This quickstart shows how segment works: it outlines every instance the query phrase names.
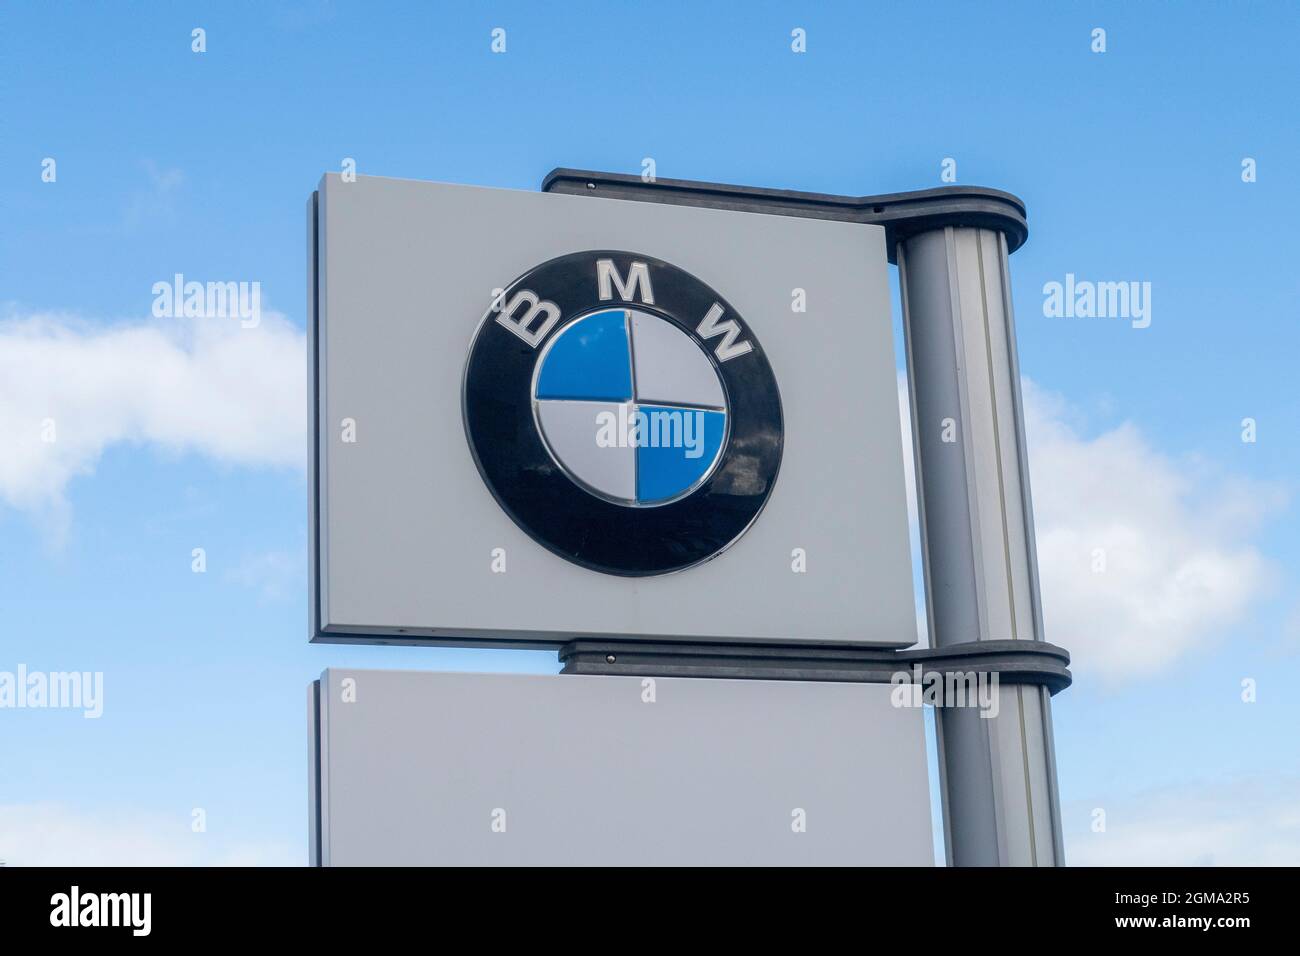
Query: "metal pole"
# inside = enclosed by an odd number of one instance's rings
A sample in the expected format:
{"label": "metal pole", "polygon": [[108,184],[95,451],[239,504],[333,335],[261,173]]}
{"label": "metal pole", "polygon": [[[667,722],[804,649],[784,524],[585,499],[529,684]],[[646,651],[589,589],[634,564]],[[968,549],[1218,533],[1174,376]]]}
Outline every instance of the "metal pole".
{"label": "metal pole", "polygon": [[[999,230],[949,225],[904,237],[895,247],[901,283],[929,632],[932,647],[991,640],[1043,641],[1043,632],[1006,240]],[[998,688],[999,715],[990,719],[969,708],[940,708],[937,713],[946,846],[950,865],[1064,865],[1049,694],[1043,685],[1011,684]]]}

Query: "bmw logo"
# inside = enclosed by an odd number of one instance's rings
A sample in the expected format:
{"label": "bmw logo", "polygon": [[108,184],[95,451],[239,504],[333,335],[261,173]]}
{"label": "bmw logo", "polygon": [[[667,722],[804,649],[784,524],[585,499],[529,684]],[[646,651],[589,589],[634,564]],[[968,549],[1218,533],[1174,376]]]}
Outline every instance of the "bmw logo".
{"label": "bmw logo", "polygon": [[696,277],[655,257],[620,251],[586,251],[551,259],[519,277],[497,295],[475,334],[466,368],[463,396],[467,440],[484,481],[504,510],[534,540],[567,560],[598,572],[643,577],[682,570],[712,559],[737,540],[756,519],[771,492],[782,458],[783,426],[780,398],[770,364],[752,331],[726,301]]}

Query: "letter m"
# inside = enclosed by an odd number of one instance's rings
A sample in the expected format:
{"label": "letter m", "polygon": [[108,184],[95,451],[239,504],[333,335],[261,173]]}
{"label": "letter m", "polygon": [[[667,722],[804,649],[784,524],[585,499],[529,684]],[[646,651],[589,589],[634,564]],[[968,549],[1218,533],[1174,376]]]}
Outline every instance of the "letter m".
{"label": "letter m", "polygon": [[603,301],[612,299],[615,288],[623,301],[635,301],[638,287],[640,291],[640,301],[650,305],[655,303],[647,264],[639,261],[632,261],[626,283],[619,273],[612,259],[599,259],[597,265],[599,298]]}

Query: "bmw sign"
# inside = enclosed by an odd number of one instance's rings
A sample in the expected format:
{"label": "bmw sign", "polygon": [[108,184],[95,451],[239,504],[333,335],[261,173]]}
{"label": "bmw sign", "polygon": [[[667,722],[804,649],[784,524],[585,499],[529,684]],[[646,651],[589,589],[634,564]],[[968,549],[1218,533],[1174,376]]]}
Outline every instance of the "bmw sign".
{"label": "bmw sign", "polygon": [[555,646],[583,636],[637,640],[902,647],[917,639],[885,233],[881,226],[373,177],[327,175],[309,205],[312,412],[310,537],[313,641]]}
{"label": "bmw sign", "polygon": [[[923,721],[881,682],[914,665],[916,680],[950,669],[1015,669],[1016,683],[997,692],[1019,718],[993,727],[1007,747],[952,747],[943,756],[945,801],[980,826],[952,827],[949,852],[957,862],[1060,862],[1048,694],[1068,682],[1063,653],[1041,637],[1005,256],[1024,236],[1023,208],[1013,196],[966,187],[875,197],[837,197],[556,169],[540,193],[328,174],[308,204],[309,266],[311,640],[558,648],[566,676],[326,672],[309,693],[313,835],[320,863],[610,861],[608,833],[635,830],[664,861],[851,859],[908,865],[931,860]],[[902,438],[908,410],[914,423],[919,514],[932,650],[894,655],[919,640]],[[735,826],[680,833],[681,786],[705,766],[708,783],[691,801],[712,801]],[[790,728],[815,711],[809,727],[868,726],[850,748]],[[978,709],[945,713],[944,731],[993,722],[982,685]],[[1033,801],[1004,801],[988,783],[1015,774]],[[844,767],[889,766],[889,786],[846,778]],[[527,803],[519,837],[502,842],[508,805]],[[890,258],[898,262],[903,322],[892,319]],[[944,443],[939,422],[961,419],[960,441]],[[647,767],[672,783],[656,791],[641,785]],[[575,791],[600,811],[573,817]],[[363,785],[335,786],[359,766]],[[472,823],[494,805],[492,829]],[[641,702],[663,700],[649,720]]]}
{"label": "bmw sign", "polygon": [[606,250],[574,253],[543,263],[507,285],[481,322],[466,367],[464,397],[466,430],[475,461],[498,503],[535,541],[569,561],[597,571],[628,576],[663,574],[688,568],[713,558],[738,539],[757,518],[777,479],[784,442],[780,398],[772,369],[754,333],[718,293],[684,270],[645,254]]}

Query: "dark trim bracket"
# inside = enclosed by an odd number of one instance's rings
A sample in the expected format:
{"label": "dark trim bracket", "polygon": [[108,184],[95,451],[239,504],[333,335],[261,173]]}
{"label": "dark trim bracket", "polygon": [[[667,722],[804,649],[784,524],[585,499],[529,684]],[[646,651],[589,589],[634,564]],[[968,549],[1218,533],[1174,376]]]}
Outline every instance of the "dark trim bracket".
{"label": "dark trim bracket", "polygon": [[908,649],[904,650],[760,645],[645,643],[580,639],[567,643],[558,651],[564,674],[623,676],[690,677],[876,683],[889,683],[898,672],[913,673],[914,664],[924,673],[996,672],[1004,684],[1042,684],[1054,695],[1070,685],[1069,654],[1062,648],[1045,642],[1025,640],[997,640],[969,642],[933,649]]}
{"label": "dark trim bracket", "polygon": [[1025,243],[1028,233],[1025,205],[1018,197],[1003,191],[981,187],[953,186],[900,193],[856,197],[670,179],[647,182],[634,175],[556,168],[545,177],[541,191],[599,197],[882,225],[885,229],[889,262],[895,262],[897,244],[913,235],[951,225],[995,229],[1005,234],[1009,254]]}

